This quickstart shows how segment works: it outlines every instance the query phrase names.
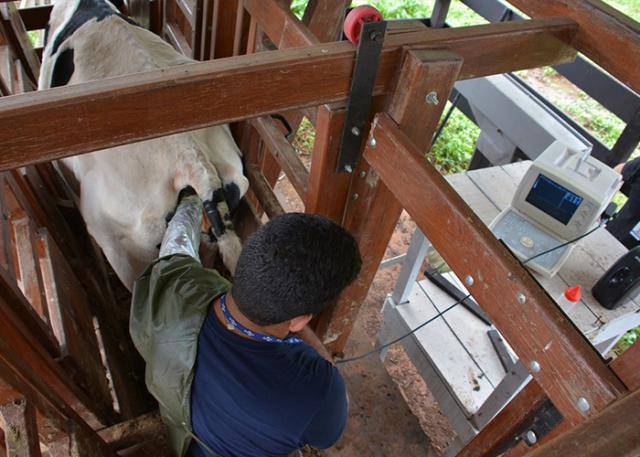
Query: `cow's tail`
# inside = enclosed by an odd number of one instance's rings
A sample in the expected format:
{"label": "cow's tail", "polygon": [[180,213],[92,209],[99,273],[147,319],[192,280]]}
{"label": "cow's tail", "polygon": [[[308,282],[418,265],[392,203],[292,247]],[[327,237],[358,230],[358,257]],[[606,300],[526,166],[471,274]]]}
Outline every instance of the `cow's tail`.
{"label": "cow's tail", "polygon": [[225,198],[223,189],[220,188],[212,192],[212,197],[203,201],[205,212],[211,224],[211,230],[216,240],[225,265],[232,275],[234,274],[237,262],[242,248],[240,240],[234,229],[229,208]]}

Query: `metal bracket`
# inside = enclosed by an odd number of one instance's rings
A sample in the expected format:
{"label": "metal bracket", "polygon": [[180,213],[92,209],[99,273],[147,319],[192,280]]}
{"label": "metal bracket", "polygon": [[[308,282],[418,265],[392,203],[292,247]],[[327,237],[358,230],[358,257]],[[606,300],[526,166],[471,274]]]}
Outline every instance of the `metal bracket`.
{"label": "metal bracket", "polygon": [[462,300],[461,305],[471,312],[482,321],[488,325],[492,325],[492,322],[490,318],[484,311],[471,297],[463,298],[467,295],[459,289],[438,272],[436,269],[429,267],[424,273],[425,277],[434,283],[440,289],[456,300]]}
{"label": "metal bracket", "polygon": [[376,75],[386,29],[386,21],[379,22],[368,22],[363,24],[359,43],[356,54],[355,64],[348,101],[346,118],[340,146],[340,152],[337,163],[337,173],[346,172],[351,173],[355,168],[359,160],[365,127],[369,117],[371,102]]}
{"label": "metal bracket", "polygon": [[529,446],[533,446],[544,436],[549,432],[564,419],[561,414],[549,399],[546,399],[535,411],[526,422],[522,424],[517,435],[501,444],[495,451],[493,455],[497,456],[502,454],[515,446],[518,442],[523,441]]}

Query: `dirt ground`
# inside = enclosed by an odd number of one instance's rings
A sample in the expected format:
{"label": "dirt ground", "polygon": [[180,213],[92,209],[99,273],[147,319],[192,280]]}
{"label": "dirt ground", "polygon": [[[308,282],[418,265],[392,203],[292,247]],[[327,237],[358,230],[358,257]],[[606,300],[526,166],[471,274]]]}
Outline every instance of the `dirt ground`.
{"label": "dirt ground", "polygon": [[[384,364],[376,354],[364,360],[345,365],[340,368],[346,380],[350,396],[350,416],[346,431],[341,439],[332,449],[325,451],[308,450],[304,455],[311,456],[343,457],[360,456],[434,456],[443,451],[455,435],[431,393],[400,345],[397,345],[388,351]],[[360,354],[373,349],[382,321],[380,312],[385,297],[393,288],[399,272],[399,265],[378,272],[357,320],[345,352],[346,357]],[[392,257],[406,252],[415,226],[407,214],[403,212],[387,250],[386,257]],[[282,175],[276,187],[276,194],[287,211],[303,211],[303,206],[295,191],[286,178]],[[307,166],[311,158],[303,152],[302,157]]]}

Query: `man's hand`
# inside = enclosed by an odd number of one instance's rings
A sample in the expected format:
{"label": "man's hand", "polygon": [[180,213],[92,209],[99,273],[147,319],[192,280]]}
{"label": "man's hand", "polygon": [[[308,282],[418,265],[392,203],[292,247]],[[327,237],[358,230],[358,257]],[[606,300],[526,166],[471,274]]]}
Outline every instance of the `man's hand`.
{"label": "man's hand", "polygon": [[312,347],[324,358],[329,362],[333,363],[332,357],[324,345],[310,327],[307,324],[301,331],[296,333],[296,335]]}

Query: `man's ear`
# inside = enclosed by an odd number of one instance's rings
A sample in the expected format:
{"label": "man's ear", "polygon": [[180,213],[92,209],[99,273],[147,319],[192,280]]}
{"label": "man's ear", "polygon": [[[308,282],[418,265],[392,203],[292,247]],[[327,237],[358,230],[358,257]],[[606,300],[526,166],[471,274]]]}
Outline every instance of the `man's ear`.
{"label": "man's ear", "polygon": [[313,317],[312,313],[306,315],[298,316],[294,318],[289,321],[289,331],[292,333],[296,333],[300,331],[310,322]]}

